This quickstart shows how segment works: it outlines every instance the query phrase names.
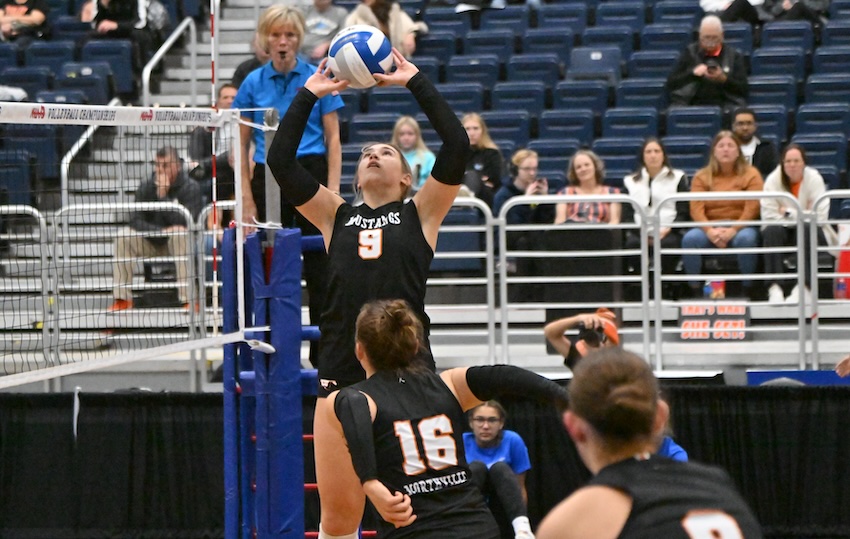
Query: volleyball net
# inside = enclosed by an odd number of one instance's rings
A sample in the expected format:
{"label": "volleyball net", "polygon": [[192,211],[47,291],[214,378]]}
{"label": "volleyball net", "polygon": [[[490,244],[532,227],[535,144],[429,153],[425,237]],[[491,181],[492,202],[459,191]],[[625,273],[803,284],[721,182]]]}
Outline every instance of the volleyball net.
{"label": "volleyball net", "polygon": [[[223,228],[240,213],[234,201],[238,199],[240,160],[237,125],[236,111],[193,108],[151,108],[33,103],[0,103],[0,131],[4,137],[0,157],[0,334],[0,389],[107,366],[211,348],[240,339],[242,334],[222,335],[219,302],[218,249]],[[164,174],[184,197],[166,202],[141,202],[157,198],[136,196],[141,185],[143,192],[156,194]]]}

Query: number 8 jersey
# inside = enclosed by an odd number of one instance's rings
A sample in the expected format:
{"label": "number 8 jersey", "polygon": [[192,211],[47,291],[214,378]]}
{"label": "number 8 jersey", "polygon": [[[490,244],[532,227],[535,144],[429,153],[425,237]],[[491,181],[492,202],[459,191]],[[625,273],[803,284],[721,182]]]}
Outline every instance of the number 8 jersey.
{"label": "number 8 jersey", "polygon": [[417,209],[413,201],[389,203],[374,210],[366,205],[352,206],[344,203],[337,211],[331,242],[328,250],[327,299],[320,323],[321,335],[318,365],[320,382],[319,395],[326,396],[332,391],[352,384],[364,379],[365,375],[354,353],[356,318],[362,306],[367,302],[380,299],[405,299],[422,322],[424,334],[422,356],[431,370],[435,369],[428,338],[430,322],[424,310],[426,283],[433,253],[423,234]]}

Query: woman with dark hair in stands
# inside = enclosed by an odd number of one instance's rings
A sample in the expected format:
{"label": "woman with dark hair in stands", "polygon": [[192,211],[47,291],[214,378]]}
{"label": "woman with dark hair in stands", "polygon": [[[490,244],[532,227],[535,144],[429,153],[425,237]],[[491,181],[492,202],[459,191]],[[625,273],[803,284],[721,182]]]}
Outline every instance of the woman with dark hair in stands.
{"label": "woman with dark hair in stands", "polygon": [[[596,195],[617,194],[621,191],[617,188],[604,185],[605,171],[604,164],[601,158],[590,150],[577,150],[571,159],[567,169],[567,177],[569,185],[557,194],[578,195]],[[619,224],[621,215],[621,207],[620,203],[598,202],[582,202],[557,204],[555,220],[556,224],[568,222]]]}
{"label": "woman with dark hair in stands", "polygon": [[[356,353],[368,379],[329,395],[324,412],[333,434],[327,441],[337,459],[346,461],[356,472],[362,487],[354,486],[361,495],[366,494],[384,520],[379,531],[380,537],[430,539],[460,538],[499,539],[499,529],[471,475],[466,459],[463,434],[466,417],[464,412],[497,395],[512,395],[566,406],[566,391],[556,383],[524,369],[503,365],[448,369],[437,375],[420,357],[422,326],[415,312],[403,300],[384,300],[367,303],[361,310],[356,323]],[[350,515],[354,524],[343,537],[353,539],[357,537],[356,524],[362,514],[361,507]],[[533,538],[526,519],[526,532],[516,537]],[[324,529],[320,529],[320,538],[329,537]]]}
{"label": "woman with dark hair in stands", "polygon": [[583,461],[594,476],[586,486],[576,491],[552,510],[544,519],[537,532],[537,539],[572,539],[630,537],[655,537],[669,539],[687,539],[701,537],[732,539],[757,539],[763,536],[759,523],[725,471],[714,467],[655,456],[659,433],[664,429],[669,409],[660,399],[658,382],[646,361],[634,354],[617,347],[596,351],[584,358],[576,368],[569,387],[570,407],[564,414],[564,423]]}

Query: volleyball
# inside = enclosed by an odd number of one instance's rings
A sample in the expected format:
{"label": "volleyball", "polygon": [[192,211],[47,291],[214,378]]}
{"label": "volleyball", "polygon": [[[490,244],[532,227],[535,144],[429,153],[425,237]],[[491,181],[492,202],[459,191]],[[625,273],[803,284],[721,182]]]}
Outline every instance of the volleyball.
{"label": "volleyball", "polygon": [[329,48],[329,65],[336,78],[350,81],[350,87],[361,89],[371,87],[378,83],[371,74],[376,73],[382,74],[389,71],[393,66],[392,49],[389,39],[378,29],[368,25],[354,25],[341,30],[333,39]]}

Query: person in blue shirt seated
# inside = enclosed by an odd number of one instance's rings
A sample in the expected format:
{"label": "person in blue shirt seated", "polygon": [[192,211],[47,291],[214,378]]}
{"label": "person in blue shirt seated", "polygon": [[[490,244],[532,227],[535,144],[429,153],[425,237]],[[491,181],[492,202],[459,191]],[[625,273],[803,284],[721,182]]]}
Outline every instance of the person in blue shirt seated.
{"label": "person in blue shirt seated", "polygon": [[660,399],[658,405],[666,410],[666,414],[668,417],[668,421],[663,430],[659,433],[657,446],[656,455],[669,458],[677,461],[688,462],[688,455],[686,450],[675,442],[672,437],[673,432],[669,422],[669,406],[665,400]]}
{"label": "person in blue shirt seated", "polygon": [[506,411],[497,401],[490,400],[472,409],[469,414],[472,431],[463,434],[466,457],[472,474],[472,479],[491,504],[495,497],[499,501],[507,518],[511,522],[516,539],[534,539],[527,515],[527,491],[525,485],[526,472],[531,468],[527,447],[522,439],[516,432],[505,429]]}

